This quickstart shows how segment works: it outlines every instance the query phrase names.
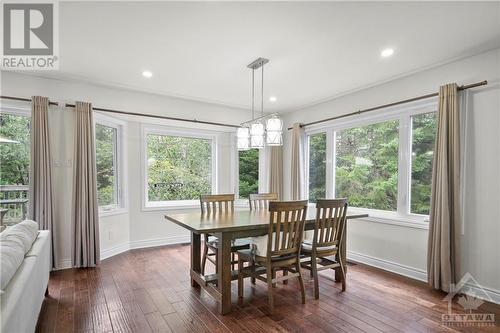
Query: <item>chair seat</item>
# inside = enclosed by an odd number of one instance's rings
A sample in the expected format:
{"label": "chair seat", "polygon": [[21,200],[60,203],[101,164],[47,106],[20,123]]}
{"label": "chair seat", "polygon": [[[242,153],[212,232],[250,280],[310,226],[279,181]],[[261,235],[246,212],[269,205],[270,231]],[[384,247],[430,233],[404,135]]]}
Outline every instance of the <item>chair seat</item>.
{"label": "chair seat", "polygon": [[[237,251],[238,257],[244,261],[252,261],[263,262],[267,261],[265,256],[256,255],[254,249],[245,249]],[[271,261],[281,261],[290,259],[298,257],[296,255],[292,254],[293,255],[279,256],[273,257],[272,256]]]}
{"label": "chair seat", "polygon": [[[316,250],[318,252],[336,252],[337,250],[337,246],[335,245],[330,245],[332,246],[317,247]],[[313,244],[309,242],[303,242],[301,248],[302,252],[308,252],[308,253],[312,252]]]}
{"label": "chair seat", "polygon": [[[259,256],[266,257],[267,253],[268,245],[268,235],[263,235],[265,236],[251,237],[250,238],[251,246],[255,254]],[[274,248],[275,237],[273,232],[273,238],[272,236],[273,241],[272,248]],[[281,231],[280,242],[282,241],[283,234]]]}
{"label": "chair seat", "polygon": [[[231,248],[233,252],[242,249],[246,249],[250,248],[250,243],[251,243],[249,238],[244,238],[240,239],[237,239],[233,240],[231,244]],[[218,248],[218,240],[216,237],[210,236],[209,235],[209,239],[207,243],[208,246],[214,248]]]}

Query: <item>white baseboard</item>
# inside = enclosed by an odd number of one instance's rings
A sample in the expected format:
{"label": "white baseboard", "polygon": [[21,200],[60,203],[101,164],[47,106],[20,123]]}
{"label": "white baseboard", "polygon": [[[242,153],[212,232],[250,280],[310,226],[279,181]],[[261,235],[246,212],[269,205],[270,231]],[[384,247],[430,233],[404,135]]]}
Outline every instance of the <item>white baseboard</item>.
{"label": "white baseboard", "polygon": [[467,283],[466,283],[464,288],[461,290],[466,294],[471,294],[476,297],[488,301],[498,304],[500,304],[500,291],[491,288],[485,287],[478,287],[478,286]]}
{"label": "white baseboard", "polygon": [[[427,275],[426,271],[397,263],[363,254],[350,251],[347,251],[347,257],[349,261],[357,262],[378,268],[421,281],[427,282]],[[480,288],[474,285],[466,284],[466,288],[461,290],[466,294],[471,294],[488,301],[498,304],[500,304],[500,291],[490,288],[484,287]],[[488,294],[485,298],[484,294]]]}
{"label": "white baseboard", "polygon": [[145,240],[129,241],[129,249],[135,249],[153,247],[167,245],[179,244],[186,243],[190,243],[190,236],[171,236],[173,237],[168,237],[149,239]]}
{"label": "white baseboard", "polygon": [[350,251],[347,251],[347,256],[348,260],[364,264],[382,269],[388,271],[401,275],[412,278],[417,280],[427,282],[427,275],[426,271],[397,263],[363,254]]}
{"label": "white baseboard", "polygon": [[125,242],[120,244],[119,244],[107,249],[101,251],[100,256],[102,261],[103,260],[112,257],[119,254],[127,251],[131,248],[129,242]]}

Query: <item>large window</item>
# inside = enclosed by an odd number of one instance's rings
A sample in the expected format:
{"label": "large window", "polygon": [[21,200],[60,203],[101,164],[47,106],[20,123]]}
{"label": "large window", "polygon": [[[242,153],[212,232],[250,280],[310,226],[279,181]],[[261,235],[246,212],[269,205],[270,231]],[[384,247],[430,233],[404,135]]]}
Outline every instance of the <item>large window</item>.
{"label": "large window", "polygon": [[308,157],[309,163],[308,177],[309,195],[309,202],[315,202],[319,198],[326,198],[326,149],[327,145],[326,140],[326,134],[324,131],[323,133],[319,133],[308,136],[308,148],[309,153]]}
{"label": "large window", "polygon": [[98,203],[99,207],[106,209],[111,209],[118,205],[118,185],[117,162],[117,129],[115,128],[99,124],[96,124],[95,129],[96,160],[97,170],[97,181]]}
{"label": "large window", "polygon": [[122,186],[124,182],[123,178],[124,170],[124,159],[122,155],[123,149],[122,135],[124,124],[118,120],[98,114],[96,115],[95,132],[96,161],[97,177],[97,189],[99,209],[101,213],[108,213],[115,212],[120,209],[125,208],[124,203]]}
{"label": "large window", "polygon": [[436,129],[437,113],[433,112],[412,116],[412,153],[411,176],[411,192],[410,211],[411,213],[428,215],[430,210],[431,183],[434,146],[435,142]]}
{"label": "large window", "polygon": [[[370,217],[394,219],[399,221],[421,223],[425,222],[429,213],[430,205],[433,153],[436,133],[437,111],[437,103],[433,101],[419,104],[414,104],[406,108],[385,110],[366,116],[340,120],[332,125],[312,127],[308,135],[308,185],[309,201],[314,202],[321,197],[347,197],[351,207],[370,209]],[[331,154],[333,159],[327,158]]]}
{"label": "large window", "polygon": [[251,149],[244,151],[238,151],[239,159],[239,198],[249,198],[249,194],[254,193],[258,193],[259,171],[259,149]]}
{"label": "large window", "polygon": [[193,200],[198,200],[200,195],[212,193],[212,187],[214,183],[213,174],[213,163],[214,157],[213,138],[207,137],[197,137],[180,134],[159,133],[146,131],[145,135],[146,165],[146,206],[160,206],[165,205],[169,202]]}
{"label": "large window", "polygon": [[3,111],[0,115],[0,209],[6,209],[3,223],[7,224],[19,222],[25,218],[27,211],[28,200],[30,153],[30,119],[27,112],[26,115],[19,113],[8,113]]}
{"label": "large window", "polygon": [[390,121],[381,123],[347,129],[336,132],[336,197],[347,197],[351,206],[393,211],[397,210],[398,160],[398,121]]}

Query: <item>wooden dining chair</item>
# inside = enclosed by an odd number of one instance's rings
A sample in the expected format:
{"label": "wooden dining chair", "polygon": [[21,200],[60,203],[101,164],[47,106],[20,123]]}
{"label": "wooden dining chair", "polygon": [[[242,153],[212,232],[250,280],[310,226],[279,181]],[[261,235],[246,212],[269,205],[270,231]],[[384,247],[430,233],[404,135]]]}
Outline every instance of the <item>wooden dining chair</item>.
{"label": "wooden dining chair", "polygon": [[[234,210],[234,206],[235,194],[219,194],[217,195],[204,195],[200,196],[200,205],[202,214],[213,214],[232,213]],[[206,263],[207,260],[214,264],[217,272],[218,239],[215,237],[208,234],[204,234],[204,246],[203,251],[201,272],[204,276]],[[235,259],[235,251],[243,249],[248,249],[250,245],[248,240],[241,240],[237,239],[233,241],[231,248],[232,258],[232,268],[237,262]]]}
{"label": "wooden dining chair", "polygon": [[[268,231],[268,235],[259,237],[256,242],[252,244],[252,248],[238,251],[238,296],[240,303],[243,298],[244,282],[244,278],[252,277],[268,283],[268,297],[269,309],[272,314],[274,310],[273,285],[280,281],[285,281],[289,279],[298,277],[302,296],[302,303],[305,304],[305,291],[302,276],[300,270],[300,248],[302,240],[307,210],[307,200],[303,201],[295,201],[283,202],[273,201],[269,203],[270,218]],[[276,278],[274,274],[275,270],[284,270],[283,276]],[[245,262],[249,262],[249,266],[243,267]],[[288,274],[285,275],[285,269]]]}
{"label": "wooden dining chair", "polygon": [[268,209],[270,200],[271,201],[277,201],[278,199],[278,194],[276,193],[262,193],[258,194],[250,194],[249,197],[249,204],[250,210],[263,209]]}
{"label": "wooden dining chair", "polygon": [[347,199],[318,199],[316,205],[316,220],[314,229],[305,233],[305,238],[301,250],[301,266],[311,271],[314,281],[314,295],[315,299],[319,299],[319,289],[318,272],[322,270],[340,268],[341,273],[342,291],[346,290],[346,283],[345,264],[339,252],[339,245],[341,244],[344,233],[346,222],[346,216],[348,204]]}

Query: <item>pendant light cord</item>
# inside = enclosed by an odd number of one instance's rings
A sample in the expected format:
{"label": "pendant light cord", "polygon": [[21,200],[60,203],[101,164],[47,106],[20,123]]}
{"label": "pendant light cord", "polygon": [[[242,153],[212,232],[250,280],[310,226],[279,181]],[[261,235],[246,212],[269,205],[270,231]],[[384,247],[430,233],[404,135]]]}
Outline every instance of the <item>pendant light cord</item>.
{"label": "pendant light cord", "polygon": [[264,64],[262,64],[262,69],[261,76],[262,74],[261,83],[261,116],[263,116],[264,97]]}
{"label": "pendant light cord", "polygon": [[255,83],[254,85],[255,78],[254,80],[255,69],[252,69],[252,120],[255,119],[254,114],[254,89]]}

